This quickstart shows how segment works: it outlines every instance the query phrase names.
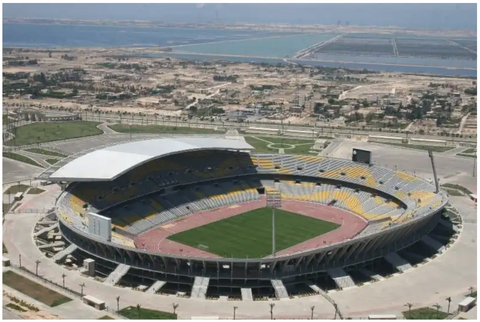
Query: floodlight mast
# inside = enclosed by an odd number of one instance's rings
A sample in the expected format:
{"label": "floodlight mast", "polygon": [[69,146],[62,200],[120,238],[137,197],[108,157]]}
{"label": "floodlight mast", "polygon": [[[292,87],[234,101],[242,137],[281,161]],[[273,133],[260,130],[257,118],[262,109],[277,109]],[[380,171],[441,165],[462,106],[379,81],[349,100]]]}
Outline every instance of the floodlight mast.
{"label": "floodlight mast", "polygon": [[272,256],[275,257],[275,238],[275,207],[272,207]]}
{"label": "floodlight mast", "polygon": [[276,251],[276,241],[275,220],[275,208],[280,208],[281,206],[281,192],[277,190],[272,190],[274,191],[268,191],[267,194],[267,207],[271,207],[272,209],[272,257],[275,257]]}
{"label": "floodlight mast", "polygon": [[436,190],[435,193],[438,193],[439,191],[439,183],[437,178],[437,174],[435,166],[433,153],[432,150],[428,150],[428,154],[431,160],[431,162],[434,178],[435,182],[435,186]]}

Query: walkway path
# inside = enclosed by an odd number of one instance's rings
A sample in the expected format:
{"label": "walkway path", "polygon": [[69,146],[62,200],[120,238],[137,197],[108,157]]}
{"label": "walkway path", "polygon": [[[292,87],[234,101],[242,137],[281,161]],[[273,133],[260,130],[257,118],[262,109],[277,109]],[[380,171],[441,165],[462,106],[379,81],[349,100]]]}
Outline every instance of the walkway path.
{"label": "walkway path", "polygon": [[52,156],[48,156],[40,154],[30,152],[23,150],[18,150],[14,152],[18,154],[29,158],[33,160],[42,166],[46,168],[50,167],[50,164],[44,160],[47,159],[56,159],[56,157]]}
{"label": "walkway path", "polygon": [[460,125],[458,131],[457,130],[456,134],[462,134],[463,130],[464,127],[467,120],[471,113],[467,113],[464,117],[462,117]]}
{"label": "walkway path", "polygon": [[107,123],[102,123],[97,126],[98,129],[102,130],[104,134],[116,134],[119,133],[115,131],[110,128]]}

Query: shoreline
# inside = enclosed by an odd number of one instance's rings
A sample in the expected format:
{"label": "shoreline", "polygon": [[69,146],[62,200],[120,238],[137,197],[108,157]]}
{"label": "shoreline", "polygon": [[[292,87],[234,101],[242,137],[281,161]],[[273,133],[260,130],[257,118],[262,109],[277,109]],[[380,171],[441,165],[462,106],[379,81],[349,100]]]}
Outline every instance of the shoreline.
{"label": "shoreline", "polygon": [[[438,68],[452,70],[469,70],[476,71],[478,68],[466,67],[460,67],[438,66],[430,66],[414,64],[396,64],[392,63],[370,62],[342,61],[344,60],[335,61],[337,60],[326,60],[310,59],[306,60],[298,59],[294,59],[278,57],[261,56],[251,55],[245,55],[223,54],[197,53],[188,52],[184,52],[178,51],[180,52],[158,53],[161,55],[167,55],[171,54],[175,55],[187,55],[206,56],[225,57],[261,59],[274,59],[283,60],[288,63],[309,62],[327,63],[348,64],[357,64],[372,65],[387,66],[410,67],[433,68]],[[151,55],[147,53],[146,55]]]}
{"label": "shoreline", "polygon": [[[115,27],[150,28],[191,29],[233,30],[283,32],[314,33],[327,33],[339,31],[339,27],[335,25],[309,24],[307,25],[259,23],[257,24],[237,24],[233,23],[227,24],[177,23],[166,23],[166,25],[156,25],[151,21],[117,20],[102,21],[96,20],[85,20],[45,19],[41,19],[26,18],[20,21],[13,18],[3,18],[3,24],[16,24],[74,26]],[[454,37],[460,37],[477,38],[477,30],[460,29],[456,30],[420,29],[411,29],[406,27],[392,26],[387,27],[366,25],[351,25],[349,26],[342,26],[341,31],[349,33],[362,33],[393,34],[398,33],[422,36],[440,36],[449,38]]]}

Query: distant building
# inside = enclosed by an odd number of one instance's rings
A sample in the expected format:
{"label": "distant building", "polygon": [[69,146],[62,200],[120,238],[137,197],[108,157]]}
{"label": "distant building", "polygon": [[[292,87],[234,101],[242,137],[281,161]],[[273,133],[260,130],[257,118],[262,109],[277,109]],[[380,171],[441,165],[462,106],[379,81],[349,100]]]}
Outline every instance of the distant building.
{"label": "distant building", "polygon": [[303,110],[301,106],[291,106],[289,109],[290,112],[294,113],[301,114]]}

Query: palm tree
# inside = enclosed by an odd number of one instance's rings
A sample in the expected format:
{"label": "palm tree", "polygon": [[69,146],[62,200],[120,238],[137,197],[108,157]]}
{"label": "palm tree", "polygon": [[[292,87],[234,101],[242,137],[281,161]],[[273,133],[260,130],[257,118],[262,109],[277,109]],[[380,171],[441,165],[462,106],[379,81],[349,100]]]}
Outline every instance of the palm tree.
{"label": "palm tree", "polygon": [[469,287],[470,295],[471,296],[472,296],[474,291],[474,287]]}
{"label": "palm tree", "polygon": [[452,301],[451,297],[447,297],[446,300],[448,303],[447,314],[449,314],[451,301]]}
{"label": "palm tree", "polygon": [[311,311],[311,320],[313,320],[315,306],[312,306],[310,307]]}
{"label": "palm tree", "polygon": [[138,319],[142,319],[140,317],[140,312],[141,306],[142,305],[138,304],[137,305]]}
{"label": "palm tree", "polygon": [[275,303],[270,303],[270,310],[271,320],[273,320],[273,308],[275,307]]}
{"label": "palm tree", "polygon": [[437,303],[434,305],[432,306],[436,308],[436,318],[439,319],[439,309],[442,307]]}
{"label": "palm tree", "polygon": [[173,311],[174,316],[176,313],[176,309],[178,308],[179,304],[172,303]]}
{"label": "palm tree", "polygon": [[411,318],[411,309],[413,305],[414,304],[409,303],[405,303],[407,304],[403,305],[408,307],[408,318]]}

